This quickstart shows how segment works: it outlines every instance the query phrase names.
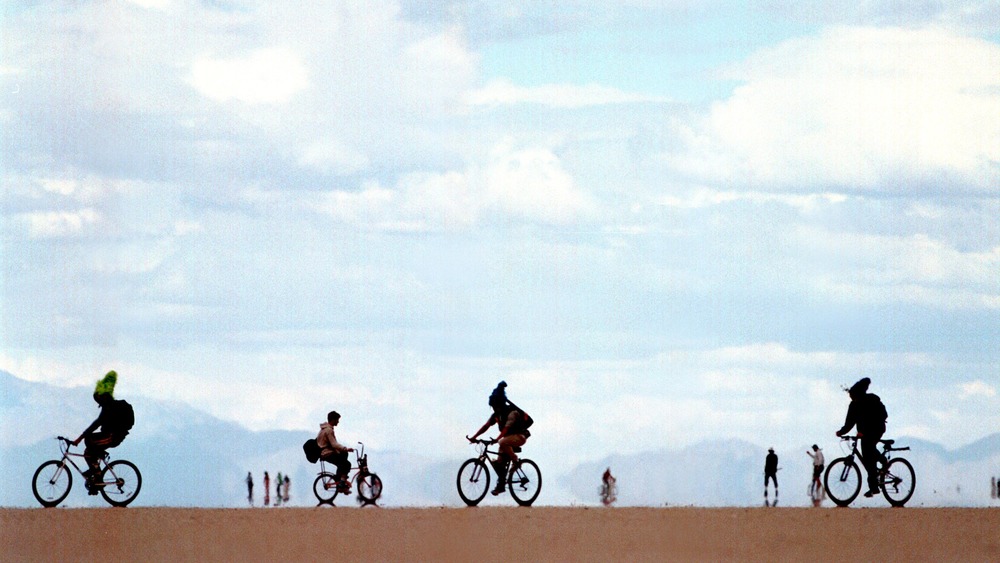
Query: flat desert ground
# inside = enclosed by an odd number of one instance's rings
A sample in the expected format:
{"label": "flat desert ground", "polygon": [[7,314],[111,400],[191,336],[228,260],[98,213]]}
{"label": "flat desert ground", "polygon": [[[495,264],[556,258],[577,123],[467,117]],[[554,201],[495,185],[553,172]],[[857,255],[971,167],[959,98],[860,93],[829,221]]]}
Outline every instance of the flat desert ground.
{"label": "flat desert ground", "polygon": [[1000,509],[928,508],[881,509],[787,508],[592,508],[573,507],[491,508],[288,508],[252,509],[146,508],[119,509],[0,509],[0,558],[4,561],[437,561],[824,561],[1000,561]]}

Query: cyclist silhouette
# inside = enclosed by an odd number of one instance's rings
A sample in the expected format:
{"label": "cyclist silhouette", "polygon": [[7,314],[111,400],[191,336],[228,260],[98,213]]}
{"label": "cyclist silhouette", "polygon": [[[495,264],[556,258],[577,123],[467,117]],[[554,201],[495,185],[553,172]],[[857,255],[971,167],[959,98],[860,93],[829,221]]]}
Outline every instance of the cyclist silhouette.
{"label": "cyclist silhouette", "polygon": [[90,495],[97,495],[98,491],[92,485],[99,472],[98,462],[105,454],[108,449],[116,447],[122,443],[128,434],[134,420],[131,406],[125,401],[114,399],[113,393],[117,378],[117,373],[111,370],[97,383],[93,397],[102,410],[96,420],[84,430],[78,438],[71,442],[74,446],[85,440],[84,457],[88,465],[88,470],[84,472],[87,490]]}
{"label": "cyclist silhouette", "polygon": [[506,381],[501,381],[490,395],[488,403],[493,410],[493,414],[473,436],[468,438],[471,443],[479,436],[488,430],[495,423],[500,431],[496,440],[499,447],[499,456],[493,465],[498,477],[498,482],[492,493],[495,496],[504,492],[507,479],[507,471],[512,461],[516,462],[518,458],[515,449],[524,445],[530,434],[526,426],[527,415],[507,399],[505,389],[507,385]]}
{"label": "cyclist silhouette", "polygon": [[878,470],[877,463],[881,463],[882,467],[886,467],[887,461],[877,447],[886,430],[887,412],[881,400],[877,395],[867,392],[871,380],[866,377],[858,381],[848,390],[851,400],[843,427],[835,433],[839,438],[856,426],[861,445],[861,454],[866,472],[869,490],[864,495],[869,498],[880,492],[878,484]]}

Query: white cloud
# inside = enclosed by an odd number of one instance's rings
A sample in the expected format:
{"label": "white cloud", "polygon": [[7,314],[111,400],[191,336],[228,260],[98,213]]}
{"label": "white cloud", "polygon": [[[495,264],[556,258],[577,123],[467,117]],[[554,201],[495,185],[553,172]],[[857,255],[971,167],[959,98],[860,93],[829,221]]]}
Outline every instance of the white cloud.
{"label": "white cloud", "polygon": [[796,235],[805,246],[822,255],[837,256],[836,268],[823,273],[813,280],[815,289],[832,297],[865,303],[903,302],[949,309],[1000,309],[1000,278],[996,274],[1000,269],[1000,246],[981,252],[961,250],[926,235],[896,236],[843,233],[803,228]]}
{"label": "white cloud", "polygon": [[395,187],[388,188],[375,183],[367,183],[360,192],[336,190],[327,193],[312,207],[339,220],[378,229],[415,231],[462,230],[474,225],[484,214],[493,212],[516,219],[554,224],[563,224],[589,216],[595,212],[596,205],[587,194],[577,188],[571,176],[564,169],[559,159],[550,149],[542,147],[514,148],[510,143],[501,143],[488,155],[485,164],[473,164],[463,171],[429,174],[415,173],[402,176]]}
{"label": "white cloud", "polygon": [[595,205],[586,194],[577,188],[572,177],[563,167],[558,157],[547,148],[536,147],[517,150],[507,146],[499,146],[491,156],[491,160],[484,173],[488,200],[500,208],[513,214],[554,223],[566,223],[596,211]]}
{"label": "white cloud", "polygon": [[98,212],[90,208],[85,208],[74,211],[56,211],[27,213],[20,215],[20,219],[26,223],[29,237],[37,239],[69,237],[80,234],[88,226],[96,223],[102,218]]}
{"label": "white cloud", "polygon": [[689,152],[673,160],[678,167],[707,177],[756,185],[777,184],[791,189],[832,184],[907,193],[915,181],[958,182],[964,189],[993,190],[998,180],[996,163],[1000,161],[1000,60],[1000,45],[935,29],[916,30],[861,28],[837,28],[812,38],[792,40],[756,54],[727,76],[743,81],[729,99],[715,104],[703,125],[688,132]]}
{"label": "white cloud", "polygon": [[489,107],[522,104],[534,104],[560,108],[568,108],[572,109],[593,106],[636,103],[666,103],[670,100],[660,96],[626,92],[616,88],[595,84],[582,85],[562,84],[551,84],[535,87],[519,87],[504,79],[492,81],[485,86],[467,93],[464,101],[470,106],[485,106]]}
{"label": "white cloud", "polygon": [[662,206],[689,209],[697,209],[741,201],[747,201],[753,203],[777,203],[798,209],[803,212],[811,212],[821,207],[843,203],[848,200],[848,196],[837,193],[800,194],[770,193],[754,191],[718,190],[703,187],[691,190],[684,193],[660,196],[656,201]]}
{"label": "white cloud", "polygon": [[256,49],[244,57],[226,58],[201,57],[193,62],[188,82],[205,97],[218,101],[236,100],[250,104],[279,104],[287,102],[297,93],[305,89],[309,83],[306,67],[294,51],[287,47]]}
{"label": "white cloud", "polygon": [[959,385],[961,399],[967,399],[975,397],[982,397],[991,398],[997,396],[996,388],[993,386],[981,380],[976,380]]}

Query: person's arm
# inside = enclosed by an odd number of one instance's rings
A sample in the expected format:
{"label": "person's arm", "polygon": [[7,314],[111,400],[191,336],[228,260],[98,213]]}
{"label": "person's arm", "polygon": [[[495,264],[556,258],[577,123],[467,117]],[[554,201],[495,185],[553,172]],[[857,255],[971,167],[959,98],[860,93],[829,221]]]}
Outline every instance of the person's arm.
{"label": "person's arm", "polygon": [[857,401],[852,401],[849,406],[845,420],[844,426],[836,432],[836,436],[842,436],[848,432],[856,424],[856,412],[857,408],[856,405]]}
{"label": "person's arm", "polygon": [[354,452],[353,448],[348,447],[342,444],[338,441],[336,437],[335,432],[331,426],[329,434],[328,439],[330,446],[334,451],[339,453],[348,452]]}
{"label": "person's arm", "polygon": [[471,437],[466,436],[470,442],[473,442],[491,426],[493,425],[495,420],[494,416],[491,416],[477,432]]}
{"label": "person's arm", "polygon": [[88,428],[84,430],[82,434],[75,440],[71,443],[75,446],[79,444],[84,438],[94,432],[100,425],[101,421],[99,416]]}

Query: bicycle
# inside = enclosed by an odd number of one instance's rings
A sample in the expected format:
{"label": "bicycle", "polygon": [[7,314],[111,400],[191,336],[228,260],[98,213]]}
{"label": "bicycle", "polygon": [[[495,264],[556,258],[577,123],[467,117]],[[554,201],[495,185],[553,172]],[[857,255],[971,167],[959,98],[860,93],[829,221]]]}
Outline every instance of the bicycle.
{"label": "bicycle", "polygon": [[[472,441],[480,452],[478,456],[467,460],[461,465],[457,477],[457,487],[460,496],[467,506],[476,506],[482,501],[489,489],[491,479],[489,467],[499,455],[499,451],[488,450],[488,446],[495,444],[495,440],[476,439]],[[520,506],[530,506],[538,498],[542,485],[542,476],[537,464],[530,459],[519,458],[508,473],[506,483],[515,502]],[[515,453],[521,448],[514,448]]]}
{"label": "bicycle", "polygon": [[[355,449],[357,466],[348,473],[347,483],[355,482],[357,488],[358,496],[363,505],[375,504],[382,492],[382,481],[378,475],[369,471],[368,466],[368,456],[364,452],[364,444],[359,442],[360,449]],[[338,481],[336,474],[326,470],[324,461],[320,459],[320,471],[313,484],[313,491],[320,504],[328,504],[332,506],[338,494],[348,491]]]}
{"label": "bicycle", "polygon": [[[35,497],[45,508],[55,507],[66,498],[72,488],[73,478],[70,468],[75,469],[82,477],[85,473],[72,458],[77,457],[82,458],[85,454],[70,452],[72,441],[59,435],[61,459],[46,461],[39,466],[33,475],[32,490]],[[114,507],[125,507],[137,497],[142,485],[142,477],[138,469],[132,462],[122,459],[111,461],[109,455],[106,451],[102,458],[98,460],[99,473],[91,487],[96,488],[104,499]]]}
{"label": "bicycle", "polygon": [[[842,441],[842,448],[845,443],[850,443],[850,451],[847,456],[835,459],[830,463],[825,475],[825,486],[827,494],[836,505],[842,507],[848,506],[859,494],[862,482],[861,472],[854,457],[864,460],[857,446],[859,440],[858,436],[843,436]],[[891,458],[891,452],[908,451],[909,447],[893,447],[895,440],[879,440],[883,447],[883,453],[888,463],[879,471],[878,480],[882,494],[893,507],[903,507],[912,496],[916,483],[916,476],[913,468],[909,461],[901,457]]]}

